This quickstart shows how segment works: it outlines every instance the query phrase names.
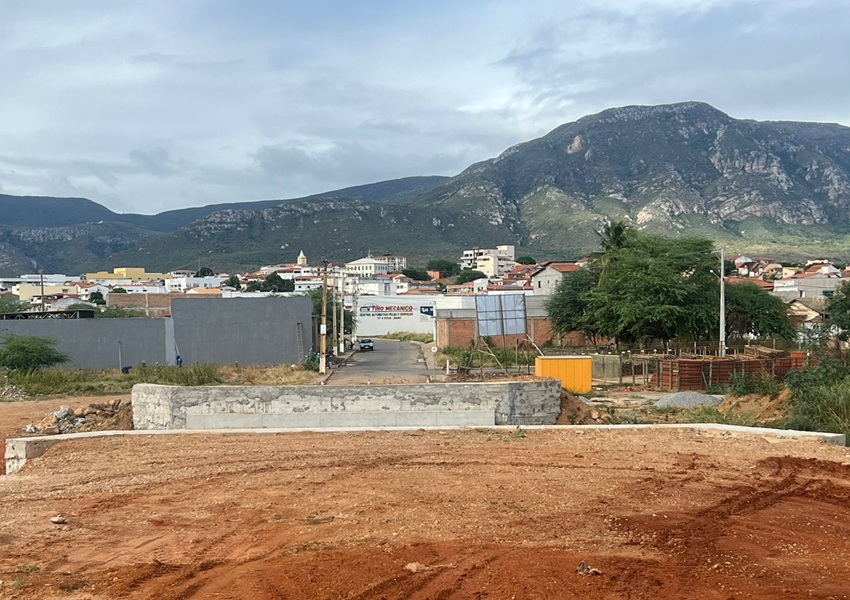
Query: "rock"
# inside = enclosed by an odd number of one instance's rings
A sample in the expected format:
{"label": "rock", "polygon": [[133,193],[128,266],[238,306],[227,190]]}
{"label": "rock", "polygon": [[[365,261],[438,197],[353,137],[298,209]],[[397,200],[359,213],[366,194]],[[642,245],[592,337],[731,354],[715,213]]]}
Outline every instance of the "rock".
{"label": "rock", "polygon": [[50,518],[51,523],[59,525],[64,525],[68,522],[67,521],[66,517],[59,515]]}
{"label": "rock", "polygon": [[103,410],[104,408],[103,404],[92,403],[90,405],[89,403],[89,408],[93,409],[96,411]]}
{"label": "rock", "polygon": [[53,435],[60,434],[61,432],[58,425],[50,425],[52,426],[45,427],[40,429],[40,433],[46,435]]}
{"label": "rock", "polygon": [[72,414],[72,412],[70,408],[66,406],[62,406],[59,410],[53,413],[56,418],[60,420],[64,419]]}
{"label": "rock", "polygon": [[74,410],[74,416],[78,418],[82,418],[85,414],[85,410],[87,410],[83,407],[79,407]]}
{"label": "rock", "polygon": [[576,571],[582,575],[597,576],[603,574],[600,570],[589,566],[586,562],[582,561],[579,565]]}
{"label": "rock", "polygon": [[429,570],[429,567],[421,563],[417,562],[408,563],[404,568],[404,569],[414,573],[422,572]]}
{"label": "rock", "polygon": [[594,411],[591,412],[591,415],[590,415],[593,420],[598,420],[600,417],[600,413],[594,410]]}
{"label": "rock", "polygon": [[93,415],[97,413],[97,409],[93,408],[92,406],[88,407],[84,410],[83,415],[86,416]]}
{"label": "rock", "polygon": [[32,423],[30,423],[25,427],[24,431],[31,434],[33,433],[37,433],[38,429],[36,425]]}
{"label": "rock", "polygon": [[684,391],[667,395],[660,398],[654,405],[657,408],[673,407],[684,408],[692,408],[704,405],[713,406],[717,406],[722,402],[718,397],[691,391]]}
{"label": "rock", "polygon": [[59,420],[54,414],[50,414],[44,418],[38,425],[38,429],[41,430],[45,429],[45,428],[53,426],[57,424]]}

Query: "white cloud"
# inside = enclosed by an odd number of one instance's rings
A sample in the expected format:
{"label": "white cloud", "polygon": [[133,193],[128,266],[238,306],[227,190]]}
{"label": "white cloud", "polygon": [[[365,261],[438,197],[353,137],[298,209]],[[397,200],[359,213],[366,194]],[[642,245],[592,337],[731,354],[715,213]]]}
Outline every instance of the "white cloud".
{"label": "white cloud", "polygon": [[849,7],[837,0],[815,3],[793,0],[673,0],[595,2],[443,0],[425,4],[268,1],[247,4],[233,0],[140,1],[128,4],[102,0],[46,0],[36,3],[5,3],[0,12],[0,181],[4,193],[86,195],[116,210],[152,212],[194,204],[295,196],[404,175],[450,174],[563,123],[614,105],[704,100],[737,117],[823,120],[850,123],[848,68],[843,58]]}

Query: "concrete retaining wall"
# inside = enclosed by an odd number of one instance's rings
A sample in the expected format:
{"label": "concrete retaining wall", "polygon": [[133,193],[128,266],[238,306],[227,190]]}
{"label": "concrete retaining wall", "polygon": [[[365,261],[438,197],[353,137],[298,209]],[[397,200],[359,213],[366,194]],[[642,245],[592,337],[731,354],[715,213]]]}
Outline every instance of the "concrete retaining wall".
{"label": "concrete retaining wall", "polygon": [[531,382],[394,385],[371,386],[181,387],[140,384],[133,387],[134,427],[139,430],[265,427],[315,427],[453,425],[481,426],[488,425],[533,425],[554,424],[560,409],[560,382],[551,379]]}

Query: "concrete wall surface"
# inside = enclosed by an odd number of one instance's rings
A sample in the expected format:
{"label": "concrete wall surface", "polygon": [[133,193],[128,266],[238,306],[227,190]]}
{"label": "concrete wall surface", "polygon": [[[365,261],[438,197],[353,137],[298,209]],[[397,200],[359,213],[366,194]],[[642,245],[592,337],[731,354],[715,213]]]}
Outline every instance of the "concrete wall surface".
{"label": "concrete wall surface", "polygon": [[220,364],[298,364],[301,360],[297,348],[297,323],[301,324],[305,353],[311,347],[312,301],[306,297],[269,297],[265,298],[203,299],[176,299],[172,301],[172,312],[177,348],[185,364],[213,363]]}
{"label": "concrete wall surface", "polygon": [[[487,414],[486,424],[526,425],[531,424],[554,424],[560,409],[560,385],[558,381],[542,380],[533,382],[465,383],[368,386],[245,386],[181,387],[140,384],[133,387],[134,425],[136,429],[164,429],[254,427],[369,426],[438,425],[483,425],[482,415]],[[443,413],[466,414],[466,420],[443,414],[441,418],[423,413]]]}
{"label": "concrete wall surface", "polygon": [[[92,319],[0,321],[0,338],[9,333],[21,336],[33,336],[57,339],[57,349],[69,355],[73,361],[63,366],[73,368],[118,368],[125,365],[135,365],[143,361],[151,364],[167,362],[167,319]],[[121,357],[119,364],[119,344]]]}

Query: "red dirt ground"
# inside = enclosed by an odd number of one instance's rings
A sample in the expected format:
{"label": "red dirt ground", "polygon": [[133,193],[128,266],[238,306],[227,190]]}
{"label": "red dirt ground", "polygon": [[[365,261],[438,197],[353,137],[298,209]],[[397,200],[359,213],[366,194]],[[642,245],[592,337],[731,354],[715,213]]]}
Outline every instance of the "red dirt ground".
{"label": "red dirt ground", "polygon": [[[446,432],[396,432],[351,434],[205,435],[101,439],[59,444],[15,475],[0,477],[0,598],[129,599],[174,600],[192,598],[264,600],[283,598],[361,599],[700,598],[848,598],[850,583],[850,450],[816,443],[666,430],[507,432],[470,430]],[[575,571],[582,561],[601,574],[583,575]],[[67,526],[51,524],[54,515],[66,516]],[[404,568],[415,561],[428,568],[414,572]]]}

